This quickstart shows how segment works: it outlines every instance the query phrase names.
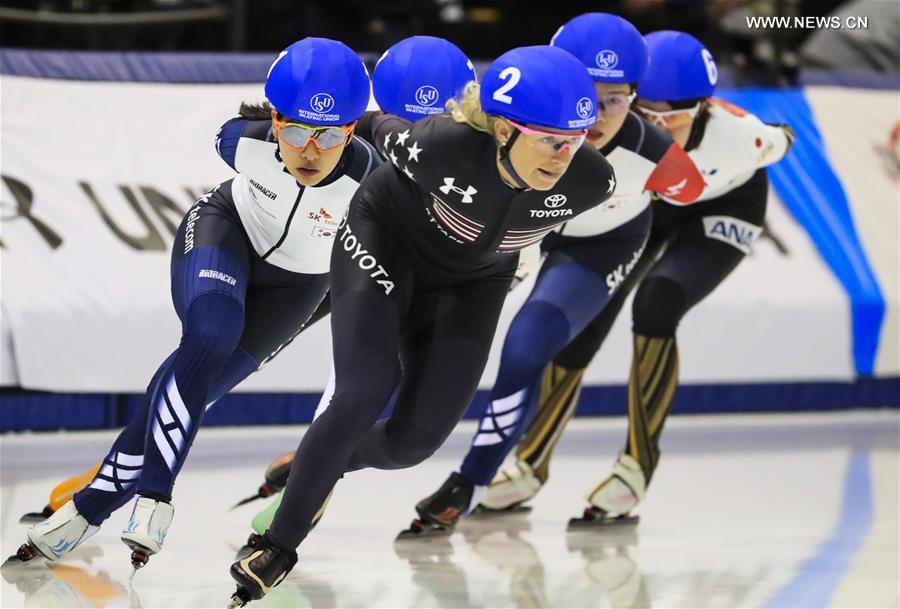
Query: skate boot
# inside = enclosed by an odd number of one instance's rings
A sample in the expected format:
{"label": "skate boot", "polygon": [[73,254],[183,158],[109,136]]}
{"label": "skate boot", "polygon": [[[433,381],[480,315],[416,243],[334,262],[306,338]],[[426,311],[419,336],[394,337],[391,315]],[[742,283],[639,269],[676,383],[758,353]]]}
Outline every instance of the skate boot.
{"label": "skate boot", "polygon": [[3,566],[26,562],[38,557],[43,557],[53,561],[60,559],[98,531],[99,527],[90,525],[83,516],[79,514],[73,502],[71,500],[47,519],[31,527],[27,532],[28,542],[19,547],[15,555],[10,557]]}
{"label": "skate boot", "polygon": [[397,540],[446,535],[450,534],[461,516],[470,512],[479,502],[480,497],[484,495],[484,487],[477,487],[468,480],[458,473],[454,472],[436,492],[418,503],[415,507],[419,517],[413,521],[409,529],[403,531],[398,535]]}
{"label": "skate boot", "polygon": [[152,555],[160,552],[174,514],[174,508],[170,503],[153,499],[149,497],[139,496],[135,502],[131,517],[126,529],[122,531],[121,540],[132,550],[131,561],[135,571],[144,566]]}
{"label": "skate boot", "polygon": [[531,507],[521,505],[535,496],[546,481],[538,478],[531,466],[528,462],[520,460],[513,465],[500,472],[494,479],[488,487],[485,495],[478,507],[478,511],[482,513],[516,511],[530,511]]}
{"label": "skate boot", "polygon": [[232,564],[230,571],[231,576],[237,583],[237,588],[228,607],[232,609],[243,606],[252,600],[260,600],[274,587],[281,583],[297,562],[297,556],[295,551],[289,552],[277,546],[266,535],[262,535],[256,540],[254,552],[244,558]]}
{"label": "skate boot", "polygon": [[644,498],[646,491],[646,479],[639,463],[630,455],[621,453],[614,467],[612,474],[587,495],[590,506],[584,510],[582,517],[570,519],[568,526],[569,530],[602,526],[629,524],[637,524],[640,517],[631,515],[630,511]]}

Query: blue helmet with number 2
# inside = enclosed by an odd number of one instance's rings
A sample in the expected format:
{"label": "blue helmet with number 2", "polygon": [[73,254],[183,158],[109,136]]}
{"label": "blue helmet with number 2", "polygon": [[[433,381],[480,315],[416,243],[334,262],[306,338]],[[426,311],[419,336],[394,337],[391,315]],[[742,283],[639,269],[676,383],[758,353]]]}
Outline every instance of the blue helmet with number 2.
{"label": "blue helmet with number 2", "polygon": [[281,114],[305,124],[316,125],[339,125],[351,123],[361,117],[367,106],[370,94],[368,74],[362,61],[351,49],[341,42],[329,39],[308,37],[293,44],[279,54],[270,68],[265,85],[265,93],[268,100]]}
{"label": "blue helmet with number 2", "polygon": [[583,129],[592,125],[596,119],[596,94],[592,79],[583,63],[567,51],[552,46],[532,46],[513,49],[498,57],[488,68],[481,82],[480,97],[481,106],[485,113],[505,117],[523,123],[564,130]]}
{"label": "blue helmet with number 2", "polygon": [[650,66],[644,79],[638,87],[638,97],[655,102],[662,102],[686,100],[709,97],[714,93],[718,79],[717,65],[709,51],[695,38],[688,33],[665,30],[648,34],[645,38],[650,54]]}

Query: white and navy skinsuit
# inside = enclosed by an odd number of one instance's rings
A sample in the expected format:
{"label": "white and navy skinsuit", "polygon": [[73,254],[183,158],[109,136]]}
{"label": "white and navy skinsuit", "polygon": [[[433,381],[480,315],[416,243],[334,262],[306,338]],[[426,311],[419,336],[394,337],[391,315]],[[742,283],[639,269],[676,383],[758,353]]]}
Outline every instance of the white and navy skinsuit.
{"label": "white and navy skinsuit", "polygon": [[288,343],[302,328],[328,291],[330,256],[340,220],[363,179],[381,163],[372,146],[353,136],[334,171],[315,187],[302,187],[288,172],[280,158],[269,120],[234,118],[223,125],[216,138],[217,153],[239,174],[205,194],[189,209],[176,234],[171,261],[171,286],[173,303],[183,326],[180,345],[161,365],[150,382],[143,406],[115,441],[94,481],[74,497],[76,508],[92,525],[97,525],[136,493],[169,502],[174,481],[188,453],[206,406],[229,391]]}

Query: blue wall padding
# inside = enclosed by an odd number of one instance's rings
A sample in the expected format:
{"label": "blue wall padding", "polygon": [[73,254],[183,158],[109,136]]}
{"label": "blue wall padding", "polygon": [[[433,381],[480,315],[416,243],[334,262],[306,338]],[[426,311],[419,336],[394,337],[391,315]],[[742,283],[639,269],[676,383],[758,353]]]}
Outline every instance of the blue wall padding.
{"label": "blue wall padding", "polygon": [[[815,382],[685,385],[678,388],[673,412],[685,414],[814,411],[885,407],[900,408],[900,378],[859,379],[854,382]],[[60,394],[40,392],[6,391],[0,394],[0,431],[116,428],[125,425],[136,411],[143,396],[134,394]],[[288,424],[310,423],[320,394],[310,393],[235,393],[225,397],[204,416],[204,426]],[[584,387],[578,409],[578,416],[624,416],[626,412],[626,385]],[[479,391],[466,414],[466,418],[479,418],[487,405],[489,391]]]}
{"label": "blue wall padding", "polygon": [[858,374],[870,377],[874,372],[882,323],[885,313],[885,300],[856,230],[848,200],[841,181],[830,162],[812,111],[802,90],[798,89],[743,89],[722,92],[721,96],[770,123],[788,123],[798,136],[790,152],[783,160],[769,168],[770,181],[789,210],[808,233],[823,258],[847,292],[851,307],[854,363]]}

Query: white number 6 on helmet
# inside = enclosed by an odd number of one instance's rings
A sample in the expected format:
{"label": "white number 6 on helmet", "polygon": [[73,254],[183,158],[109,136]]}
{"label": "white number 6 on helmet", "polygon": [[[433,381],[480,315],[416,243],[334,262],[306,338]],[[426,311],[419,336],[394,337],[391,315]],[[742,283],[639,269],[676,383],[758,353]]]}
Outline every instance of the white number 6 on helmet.
{"label": "white number 6 on helmet", "polygon": [[516,86],[521,77],[521,73],[519,69],[515,67],[507,67],[498,74],[499,79],[507,81],[493,93],[493,99],[500,102],[508,104],[512,104],[512,98],[506,93]]}

